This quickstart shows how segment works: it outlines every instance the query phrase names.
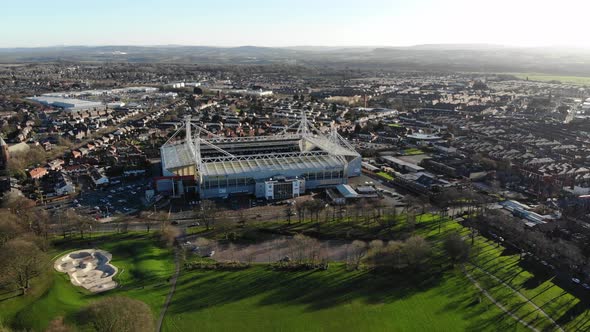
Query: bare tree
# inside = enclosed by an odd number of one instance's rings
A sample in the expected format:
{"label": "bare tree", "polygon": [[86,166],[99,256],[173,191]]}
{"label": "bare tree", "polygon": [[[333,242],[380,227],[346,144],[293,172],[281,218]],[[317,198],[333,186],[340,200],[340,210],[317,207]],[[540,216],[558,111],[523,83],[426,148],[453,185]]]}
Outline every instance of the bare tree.
{"label": "bare tree", "polygon": [[60,210],[56,212],[56,213],[53,217],[58,228],[61,233],[63,238],[66,238],[72,231],[73,226],[72,225],[72,221],[68,218],[67,217],[67,213],[64,213],[64,211]]}
{"label": "bare tree", "polygon": [[299,224],[300,223],[304,221],[306,206],[305,202],[298,201],[295,205],[295,208],[297,212]]}
{"label": "bare tree", "polygon": [[23,227],[19,224],[17,216],[7,212],[4,210],[0,212],[0,248],[7,242],[21,235],[24,231]]}
{"label": "bare tree", "polygon": [[206,229],[209,230],[214,225],[219,213],[219,211],[216,206],[214,202],[210,200],[203,200],[201,203],[201,213],[202,219],[206,226]]}
{"label": "bare tree", "polygon": [[215,224],[215,229],[220,231],[223,235],[226,240],[228,239],[228,235],[233,225],[233,222],[229,219],[225,217],[222,217],[217,220],[216,226]]}
{"label": "bare tree", "polygon": [[2,248],[0,252],[0,260],[2,263],[0,267],[0,276],[3,282],[14,284],[20,291],[22,295],[26,294],[30,287],[31,280],[35,277],[39,275],[48,268],[49,257],[34,244],[28,241],[21,239],[14,239],[7,242]]}
{"label": "bare tree", "polygon": [[83,239],[86,232],[90,230],[93,222],[91,217],[79,215],[74,209],[70,209],[66,211],[65,216],[69,221],[74,229],[79,233],[81,238]]}
{"label": "bare tree", "polygon": [[289,225],[291,224],[291,219],[293,215],[293,208],[291,204],[288,204],[285,208],[285,216]]}
{"label": "bare tree", "polygon": [[154,226],[160,223],[164,220],[168,220],[168,213],[163,212],[159,211],[148,212],[146,211],[147,212],[142,212],[141,216],[145,224],[146,228],[146,232],[149,233]]}
{"label": "bare tree", "polygon": [[413,236],[405,241],[404,246],[404,251],[407,262],[409,267],[415,268],[419,266],[425,262],[430,256],[432,249],[429,243],[423,238],[419,236]]}
{"label": "bare tree", "polygon": [[367,243],[359,240],[355,240],[350,244],[348,252],[348,264],[352,269],[358,270],[360,266],[362,260],[367,253]]}
{"label": "bare tree", "polygon": [[167,245],[168,247],[172,247],[175,243],[177,237],[181,235],[181,234],[180,230],[176,227],[172,225],[166,223],[160,231],[160,237],[163,243]]}
{"label": "bare tree", "polygon": [[457,232],[452,232],[447,235],[444,240],[443,245],[446,252],[451,259],[452,264],[461,263],[465,262],[469,257],[470,248],[469,244],[465,242],[461,236]]}

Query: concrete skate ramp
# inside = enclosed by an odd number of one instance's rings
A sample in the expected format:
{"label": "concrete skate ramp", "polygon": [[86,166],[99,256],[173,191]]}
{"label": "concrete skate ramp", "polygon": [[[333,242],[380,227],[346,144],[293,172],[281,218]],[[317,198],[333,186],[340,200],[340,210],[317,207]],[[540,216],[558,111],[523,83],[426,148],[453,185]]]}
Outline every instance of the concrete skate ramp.
{"label": "concrete skate ramp", "polygon": [[70,280],[75,286],[80,286],[85,288],[92,292],[96,293],[106,291],[115,288],[118,284],[112,280],[119,270],[114,265],[110,264],[112,258],[111,254],[103,250],[93,249],[85,249],[69,253],[59,258],[55,261],[54,268],[59,272],[68,273]]}

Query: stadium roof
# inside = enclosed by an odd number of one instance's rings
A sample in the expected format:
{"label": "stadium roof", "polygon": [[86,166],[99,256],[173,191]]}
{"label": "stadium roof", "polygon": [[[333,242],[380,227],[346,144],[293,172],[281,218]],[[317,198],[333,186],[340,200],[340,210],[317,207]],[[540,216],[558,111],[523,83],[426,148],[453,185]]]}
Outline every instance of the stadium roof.
{"label": "stadium roof", "polygon": [[194,156],[191,156],[191,151],[185,143],[180,144],[167,144],[161,147],[161,154],[164,165],[167,169],[171,169],[195,165],[195,161]]}
{"label": "stadium roof", "polygon": [[201,174],[204,176],[230,176],[240,174],[251,174],[260,172],[293,170],[300,169],[304,167],[308,169],[329,169],[342,167],[342,161],[332,155],[327,154],[323,155],[305,154],[299,154],[286,157],[278,157],[272,156],[265,158],[210,162],[204,162],[202,165]]}

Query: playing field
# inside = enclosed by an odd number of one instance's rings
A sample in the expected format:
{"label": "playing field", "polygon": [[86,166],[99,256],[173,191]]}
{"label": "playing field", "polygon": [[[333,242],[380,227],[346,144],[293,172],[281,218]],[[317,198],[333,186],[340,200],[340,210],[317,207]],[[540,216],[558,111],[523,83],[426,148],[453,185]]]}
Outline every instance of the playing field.
{"label": "playing field", "polygon": [[473,286],[457,271],[428,277],[400,274],[383,275],[364,272],[347,272],[342,265],[331,265],[328,271],[314,272],[279,272],[260,266],[237,272],[195,271],[187,272],[180,278],[177,290],[164,322],[164,331],[270,331],[475,331],[522,330],[514,320],[506,316],[484,297],[479,295]]}

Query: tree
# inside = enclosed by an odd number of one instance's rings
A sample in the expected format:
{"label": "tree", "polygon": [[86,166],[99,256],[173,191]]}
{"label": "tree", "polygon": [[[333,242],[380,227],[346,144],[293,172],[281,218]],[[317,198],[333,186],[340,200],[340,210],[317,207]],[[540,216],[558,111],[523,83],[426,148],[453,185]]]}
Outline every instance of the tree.
{"label": "tree", "polygon": [[60,210],[59,212],[58,210],[54,216],[55,220],[56,218],[56,223],[60,232],[62,233],[62,236],[65,240],[66,236],[66,235],[71,234],[70,233],[72,229],[72,225],[71,220],[64,216],[64,212]]}
{"label": "tree", "polygon": [[164,212],[157,211],[149,212],[145,211],[147,212],[142,212],[141,215],[145,223],[146,228],[146,232],[149,233],[153,227],[159,223],[168,219],[168,214]]}
{"label": "tree", "polygon": [[120,296],[114,296],[101,299],[91,304],[86,308],[82,310],[78,317],[80,325],[89,324],[98,332],[113,332],[117,331],[140,332],[155,331],[154,322],[152,313],[150,307],[142,301]]}
{"label": "tree", "polygon": [[33,219],[29,221],[30,228],[35,235],[42,237],[46,239],[48,238],[49,227],[51,219],[49,215],[46,210],[40,209],[33,209],[28,215]]}
{"label": "tree", "polygon": [[84,239],[85,232],[90,231],[92,227],[93,221],[92,217],[85,216],[78,214],[74,209],[70,209],[66,211],[65,219],[66,217],[77,232],[79,232],[81,238]]}
{"label": "tree", "polygon": [[217,222],[215,226],[215,229],[220,231],[223,235],[226,240],[228,239],[229,232],[234,224],[233,221],[228,218],[224,217],[221,217]]}
{"label": "tree", "polygon": [[289,253],[289,257],[293,258],[295,262],[299,263],[303,263],[307,261],[316,262],[319,257],[319,241],[301,234],[297,234],[289,239],[287,243],[287,249]]}
{"label": "tree", "polygon": [[16,288],[20,290],[22,295],[25,295],[30,288],[30,283],[33,278],[40,274],[48,268],[49,257],[34,244],[26,240],[17,238],[9,241],[4,245],[0,251],[0,262],[2,262],[0,269],[0,277],[4,283],[13,283]]}
{"label": "tree", "polygon": [[381,243],[373,241],[370,245],[370,251],[366,261],[375,268],[401,269],[407,266],[404,250],[404,243],[400,241],[389,241],[386,246]]}
{"label": "tree", "polygon": [[404,253],[409,267],[415,268],[419,266],[425,262],[429,257],[431,253],[432,249],[429,243],[423,238],[419,236],[413,236],[405,241],[404,246]]}
{"label": "tree", "polygon": [[10,212],[19,217],[22,224],[32,230],[32,223],[35,218],[33,216],[34,208],[37,204],[33,201],[25,197],[12,194],[10,194],[3,197],[2,208],[7,208]]}
{"label": "tree", "polygon": [[288,204],[285,209],[285,215],[287,219],[289,226],[291,223],[291,218],[293,215],[293,208],[291,204]]}
{"label": "tree", "polygon": [[306,206],[305,202],[299,201],[297,201],[295,205],[295,208],[297,212],[299,224],[300,223],[304,221]]}
{"label": "tree", "polygon": [[349,247],[348,252],[348,265],[357,271],[363,258],[367,253],[367,243],[359,240],[355,240]]}
{"label": "tree", "polygon": [[169,247],[173,246],[175,242],[177,237],[181,235],[181,234],[180,230],[176,227],[172,225],[165,223],[167,224],[163,224],[163,226],[160,231],[160,238],[165,245]]}
{"label": "tree", "polygon": [[444,249],[451,259],[452,265],[459,262],[461,263],[466,262],[469,256],[470,248],[468,243],[456,232],[452,232],[445,237],[443,244]]}
{"label": "tree", "polygon": [[208,230],[215,224],[215,220],[216,220],[219,212],[214,202],[210,200],[203,200],[201,203],[201,218],[205,224],[206,225],[206,229]]}
{"label": "tree", "polygon": [[24,231],[20,224],[18,222],[18,217],[4,210],[0,214],[0,248],[7,242],[21,235]]}

